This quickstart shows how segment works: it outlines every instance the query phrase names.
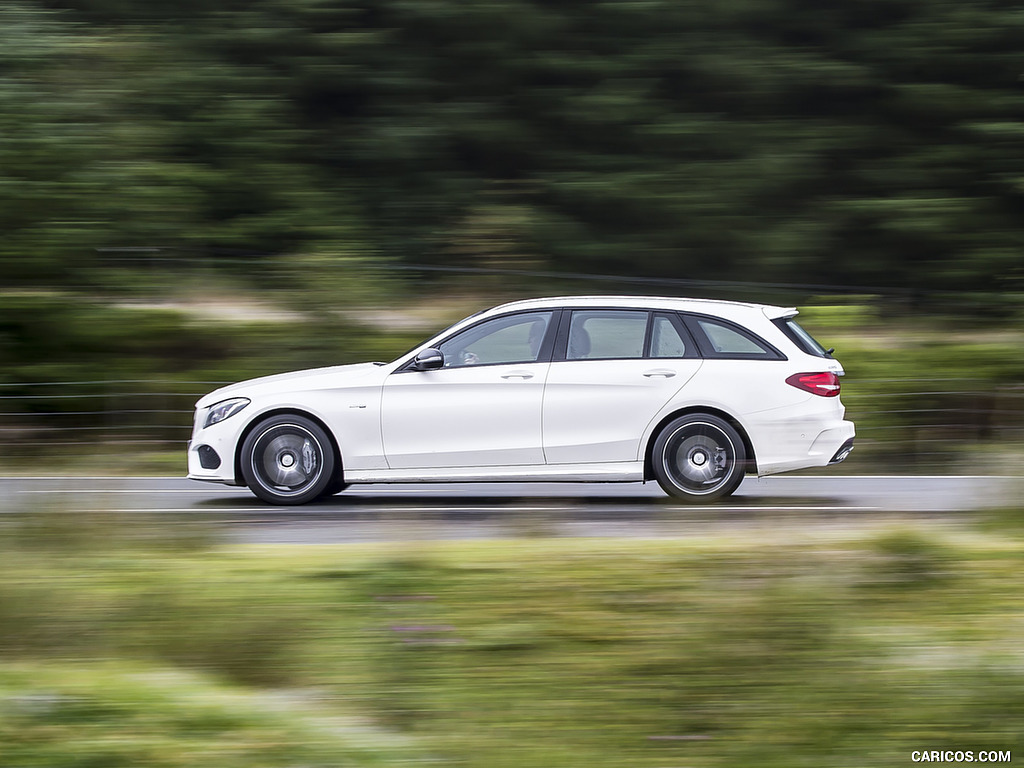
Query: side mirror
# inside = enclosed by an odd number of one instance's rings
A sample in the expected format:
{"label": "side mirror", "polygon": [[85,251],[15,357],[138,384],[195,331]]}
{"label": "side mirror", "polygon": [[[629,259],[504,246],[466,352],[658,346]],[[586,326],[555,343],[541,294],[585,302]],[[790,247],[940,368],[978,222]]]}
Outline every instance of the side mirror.
{"label": "side mirror", "polygon": [[436,370],[442,368],[444,364],[444,357],[442,352],[435,348],[428,348],[418,353],[413,362],[413,368],[418,371],[425,371]]}

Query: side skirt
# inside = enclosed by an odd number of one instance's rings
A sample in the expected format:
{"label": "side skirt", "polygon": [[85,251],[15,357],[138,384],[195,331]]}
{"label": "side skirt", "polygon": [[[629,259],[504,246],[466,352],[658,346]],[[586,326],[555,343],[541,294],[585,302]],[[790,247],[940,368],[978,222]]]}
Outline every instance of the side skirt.
{"label": "side skirt", "polygon": [[345,482],[353,483],[462,482],[643,482],[643,462],[625,462],[563,465],[529,465],[506,467],[456,467],[434,468],[345,470],[344,474]]}

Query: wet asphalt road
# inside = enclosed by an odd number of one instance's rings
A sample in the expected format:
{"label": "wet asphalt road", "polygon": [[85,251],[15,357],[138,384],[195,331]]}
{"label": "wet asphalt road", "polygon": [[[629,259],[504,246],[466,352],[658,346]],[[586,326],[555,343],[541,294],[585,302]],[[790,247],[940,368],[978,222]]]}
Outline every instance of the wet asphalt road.
{"label": "wet asphalt road", "polygon": [[464,484],[355,486],[340,495],[298,508],[266,506],[245,490],[173,478],[46,477],[34,478],[0,478],[0,513],[111,512],[134,516],[158,515],[168,520],[200,519],[222,527],[230,540],[255,543],[329,543],[536,536],[627,537],[671,537],[725,533],[738,527],[776,534],[784,530],[819,531],[908,520],[933,520],[937,525],[959,520],[974,510],[1005,505],[1020,498],[1020,478],[968,476],[782,476],[745,480],[735,495],[719,504],[685,505],[670,499],[654,484]]}

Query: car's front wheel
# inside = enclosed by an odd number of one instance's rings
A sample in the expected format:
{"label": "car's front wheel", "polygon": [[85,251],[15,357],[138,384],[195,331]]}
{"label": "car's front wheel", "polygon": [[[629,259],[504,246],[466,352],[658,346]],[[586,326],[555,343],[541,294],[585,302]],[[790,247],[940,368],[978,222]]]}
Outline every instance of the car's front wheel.
{"label": "car's front wheel", "polygon": [[343,477],[338,476],[334,478],[323,494],[323,496],[331,496],[339,494],[349,488],[351,484],[344,481]]}
{"label": "car's front wheel", "polygon": [[656,438],[652,452],[652,467],[654,475],[661,487],[671,496],[693,502],[716,500],[732,494],[743,479],[746,462],[744,443],[735,428],[723,419],[709,414],[690,414],[675,419],[664,427]]}
{"label": "car's front wheel", "polygon": [[322,428],[311,420],[301,416],[285,414],[268,418],[257,425],[245,439],[241,453],[241,467],[244,480],[252,492],[262,500],[279,505],[296,505],[305,503],[322,495],[331,487],[334,478],[335,458],[329,438]]}

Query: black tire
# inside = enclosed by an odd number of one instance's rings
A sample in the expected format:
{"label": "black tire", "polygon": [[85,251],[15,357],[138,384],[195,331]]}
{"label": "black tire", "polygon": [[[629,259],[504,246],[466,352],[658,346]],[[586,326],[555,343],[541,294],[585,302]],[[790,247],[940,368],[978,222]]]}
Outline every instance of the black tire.
{"label": "black tire", "polygon": [[690,502],[705,502],[727,497],[737,489],[745,474],[746,458],[744,443],[734,427],[719,417],[698,413],[680,417],[667,424],[656,437],[652,451],[652,469],[658,483],[668,495]]}
{"label": "black tire", "polygon": [[325,497],[339,494],[350,487],[350,483],[345,482],[343,478],[339,473],[328,486],[323,495]]}
{"label": "black tire", "polygon": [[330,439],[321,427],[309,419],[301,416],[285,414],[266,418],[252,430],[244,441],[241,453],[241,467],[244,480],[252,492],[263,501],[278,505],[299,505],[315,499],[324,494],[334,483],[335,457]]}

